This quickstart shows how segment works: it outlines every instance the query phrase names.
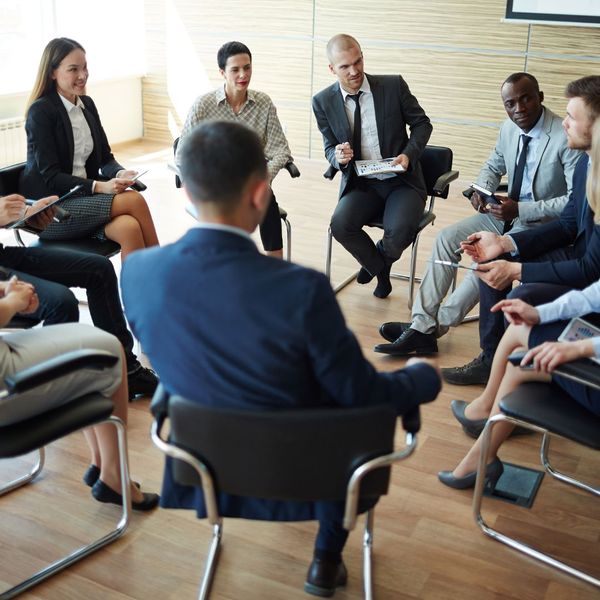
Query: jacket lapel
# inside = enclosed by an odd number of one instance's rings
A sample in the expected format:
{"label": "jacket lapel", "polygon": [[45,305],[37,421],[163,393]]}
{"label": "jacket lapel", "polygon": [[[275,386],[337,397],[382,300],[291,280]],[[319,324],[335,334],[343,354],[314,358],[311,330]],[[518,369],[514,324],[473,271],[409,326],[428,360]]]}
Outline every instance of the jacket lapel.
{"label": "jacket lapel", "polygon": [[348,121],[345,110],[344,101],[338,84],[337,83],[332,86],[330,91],[331,95],[331,104],[333,111],[334,131],[340,142],[351,141],[352,137]]}
{"label": "jacket lapel", "polygon": [[62,101],[59,96],[58,92],[55,92],[49,96],[51,100],[54,104],[60,116],[65,133],[68,146],[68,155],[71,162],[71,170],[72,166],[74,153],[74,142],[72,126],[66,109]]}
{"label": "jacket lapel", "polygon": [[381,155],[385,157],[387,155],[384,151],[385,146],[384,141],[383,116],[385,115],[385,98],[383,86],[380,83],[374,76],[366,75],[373,96],[375,115]]}
{"label": "jacket lapel", "polygon": [[85,119],[89,126],[93,141],[93,151],[97,156],[97,161],[99,165],[101,161],[100,159],[101,145],[98,128],[96,121],[89,109],[86,100],[82,96],[82,101],[85,107],[83,111],[82,111]]}
{"label": "jacket lapel", "polygon": [[552,126],[552,114],[548,109],[544,109],[544,115],[543,132],[539,139],[536,160],[533,171],[531,175],[532,189],[538,169],[541,162],[542,157],[550,141],[550,134]]}

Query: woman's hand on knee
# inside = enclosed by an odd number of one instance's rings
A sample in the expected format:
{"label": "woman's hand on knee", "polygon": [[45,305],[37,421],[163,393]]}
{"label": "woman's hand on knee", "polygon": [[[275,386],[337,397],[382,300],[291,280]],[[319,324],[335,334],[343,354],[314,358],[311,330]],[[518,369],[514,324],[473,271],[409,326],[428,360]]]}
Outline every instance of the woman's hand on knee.
{"label": "woman's hand on knee", "polygon": [[524,357],[521,364],[525,365],[532,361],[535,369],[545,373],[550,373],[557,367],[562,364],[582,358],[594,356],[595,354],[594,348],[591,340],[587,339],[573,342],[546,342],[530,350]]}

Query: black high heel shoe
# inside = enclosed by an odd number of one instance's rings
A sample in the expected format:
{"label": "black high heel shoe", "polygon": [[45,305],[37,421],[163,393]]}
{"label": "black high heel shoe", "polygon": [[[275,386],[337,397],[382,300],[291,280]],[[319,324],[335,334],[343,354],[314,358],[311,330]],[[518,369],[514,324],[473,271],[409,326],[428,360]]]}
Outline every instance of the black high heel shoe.
{"label": "black high heel shoe", "polygon": [[465,416],[465,410],[468,405],[467,402],[460,400],[453,400],[451,403],[451,410],[454,416],[463,428],[464,432],[471,437],[476,438],[480,435],[487,422],[487,419],[470,419]]}
{"label": "black high heel shoe", "polygon": [[[101,473],[100,468],[93,464],[90,464],[83,476],[83,480],[85,484],[91,488],[99,479]],[[140,482],[132,481],[135,487],[139,489],[141,488]]]}
{"label": "black high heel shoe", "polygon": [[[97,501],[105,503],[111,503],[121,505],[123,501],[122,496],[100,480],[99,478],[92,488],[92,495]],[[154,509],[158,505],[160,498],[159,494],[143,492],[143,500],[139,502],[132,501],[132,507],[134,510],[147,511]]]}
{"label": "black high heel shoe", "polygon": [[[437,478],[445,485],[454,489],[467,489],[475,486],[477,471],[474,471],[462,477],[455,477],[452,471],[440,471]],[[499,458],[496,458],[486,466],[486,484],[493,490],[497,483],[503,472],[503,465]]]}

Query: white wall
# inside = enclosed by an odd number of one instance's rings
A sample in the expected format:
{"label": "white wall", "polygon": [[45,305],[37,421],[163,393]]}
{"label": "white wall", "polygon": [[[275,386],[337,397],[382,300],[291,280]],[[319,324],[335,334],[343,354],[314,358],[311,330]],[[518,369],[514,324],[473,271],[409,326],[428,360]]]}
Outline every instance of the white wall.
{"label": "white wall", "polygon": [[[141,77],[132,77],[91,83],[88,86],[88,93],[94,100],[98,108],[102,122],[110,143],[114,144],[143,137]],[[29,92],[0,96],[0,119],[24,116],[25,105]]]}

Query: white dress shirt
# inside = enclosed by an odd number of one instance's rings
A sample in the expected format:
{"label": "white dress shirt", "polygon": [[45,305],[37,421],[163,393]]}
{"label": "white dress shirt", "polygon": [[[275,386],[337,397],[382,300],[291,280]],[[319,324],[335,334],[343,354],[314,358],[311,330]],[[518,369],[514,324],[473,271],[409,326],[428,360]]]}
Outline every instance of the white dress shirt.
{"label": "white dress shirt", "polygon": [[[592,313],[600,313],[600,281],[598,281],[582,290],[573,290],[561,296],[552,302],[541,305],[537,307],[540,319],[540,323],[547,323],[559,320],[566,320],[576,317],[580,317]],[[600,357],[600,337],[591,338],[594,348],[596,357]]]}
{"label": "white dress shirt", "polygon": [[91,131],[83,113],[85,109],[83,102],[78,96],[75,104],[72,103],[60,94],[58,94],[67,111],[72,126],[74,143],[73,168],[72,175],[86,179],[88,178],[85,166],[86,162],[94,147]]}
{"label": "white dress shirt", "polygon": [[519,138],[516,163],[522,150],[523,142],[522,135],[526,135],[531,138],[528,147],[526,161],[521,188],[520,193],[519,202],[530,202],[534,200],[533,195],[533,175],[534,175],[541,135],[543,130],[544,114],[544,110],[542,110],[542,114],[532,129],[528,132],[521,130],[521,134]]}
{"label": "white dress shirt", "polygon": [[[359,91],[363,92],[360,98],[361,132],[361,160],[379,160],[383,159],[380,149],[373,96],[367,77],[365,76]],[[340,89],[344,102],[345,111],[349,122],[351,132],[354,132],[354,113],[356,104],[354,100],[349,98],[350,93],[343,89],[340,84]],[[369,175],[366,178],[385,179],[397,176],[392,173]]]}

